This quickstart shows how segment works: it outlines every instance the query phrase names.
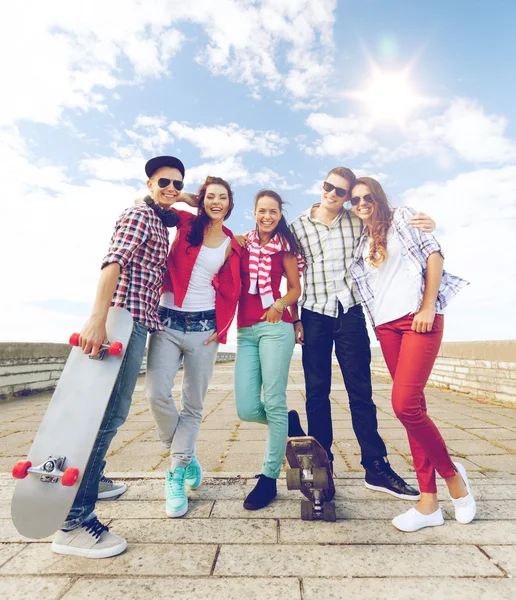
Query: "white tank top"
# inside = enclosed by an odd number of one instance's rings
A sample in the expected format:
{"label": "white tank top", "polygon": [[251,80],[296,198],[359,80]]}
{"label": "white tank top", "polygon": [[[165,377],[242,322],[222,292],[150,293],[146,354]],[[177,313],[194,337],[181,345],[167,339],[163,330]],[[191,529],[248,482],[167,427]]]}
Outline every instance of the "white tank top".
{"label": "white tank top", "polygon": [[408,314],[414,313],[418,307],[421,283],[421,274],[414,268],[410,262],[404,260],[401,251],[401,243],[391,226],[387,233],[387,254],[383,263],[378,267],[371,266],[365,259],[369,254],[369,242],[365,247],[363,256],[365,268],[369,274],[371,287],[374,293],[374,300],[373,317],[376,326],[393,321]]}
{"label": "white tank top", "polygon": [[183,306],[179,307],[175,305],[173,292],[165,291],[162,295],[160,301],[160,305],[170,309],[186,312],[194,312],[214,310],[215,306],[216,293],[212,283],[215,276],[225,262],[225,256],[226,250],[231,238],[227,237],[225,241],[217,248],[209,248],[203,245],[198,255],[190,277],[188,288],[183,302]]}

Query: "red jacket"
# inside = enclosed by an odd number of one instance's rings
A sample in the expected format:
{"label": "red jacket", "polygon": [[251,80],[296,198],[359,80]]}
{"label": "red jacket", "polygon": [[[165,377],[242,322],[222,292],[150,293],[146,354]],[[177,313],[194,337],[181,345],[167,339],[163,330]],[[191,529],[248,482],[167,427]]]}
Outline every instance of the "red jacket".
{"label": "red jacket", "polygon": [[[179,217],[176,236],[172,244],[168,257],[168,268],[165,274],[163,291],[173,291],[175,304],[181,308],[188,288],[191,274],[202,245],[196,247],[189,244],[186,238],[191,228],[191,223],[196,216],[188,212],[174,209]],[[219,272],[215,275],[213,283],[216,293],[216,323],[218,336],[221,343],[227,343],[227,333],[235,314],[241,289],[240,272],[240,258],[242,250],[229,229],[223,227],[224,233],[231,238],[231,251],[227,261]]]}

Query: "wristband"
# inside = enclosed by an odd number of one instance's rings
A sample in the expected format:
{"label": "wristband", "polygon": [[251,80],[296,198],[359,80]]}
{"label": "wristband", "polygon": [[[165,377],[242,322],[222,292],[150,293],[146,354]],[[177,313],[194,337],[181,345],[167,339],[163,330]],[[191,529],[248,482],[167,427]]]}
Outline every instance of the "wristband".
{"label": "wristband", "polygon": [[274,305],[273,303],[271,306],[277,313],[281,314],[285,311],[277,309]]}
{"label": "wristband", "polygon": [[283,306],[285,311],[287,309],[287,305],[286,304],[281,297],[276,300],[277,301],[279,301]]}
{"label": "wristband", "polygon": [[298,320],[294,320],[292,324],[294,325],[301,322],[301,319],[296,319]]}

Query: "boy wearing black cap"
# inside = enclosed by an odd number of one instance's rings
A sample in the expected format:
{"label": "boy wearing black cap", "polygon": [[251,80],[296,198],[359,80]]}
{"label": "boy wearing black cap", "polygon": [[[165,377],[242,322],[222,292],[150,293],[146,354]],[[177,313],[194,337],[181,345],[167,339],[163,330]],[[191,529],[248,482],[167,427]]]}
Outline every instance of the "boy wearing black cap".
{"label": "boy wearing black cap", "polygon": [[114,436],[127,417],[143,357],[148,331],[163,330],[157,311],[163,279],[167,266],[169,240],[167,227],[176,225],[177,217],[170,207],[179,199],[185,171],[183,163],[175,157],[161,156],[149,160],[145,167],[149,192],[144,203],[126,209],[116,223],[109,251],[102,263],[102,271],[91,316],[81,333],[80,344],[85,354],[97,355],[100,345],[107,341],[106,330],[107,313],[110,306],[119,306],[127,309],[133,316],[134,326],[118,376],[77,495],[68,517],[54,537],[52,550],[57,553],[92,558],[106,558],[123,552],[127,546],[126,539],[109,532],[108,528],[100,523],[93,512],[97,498],[100,477],[105,465],[104,457]]}

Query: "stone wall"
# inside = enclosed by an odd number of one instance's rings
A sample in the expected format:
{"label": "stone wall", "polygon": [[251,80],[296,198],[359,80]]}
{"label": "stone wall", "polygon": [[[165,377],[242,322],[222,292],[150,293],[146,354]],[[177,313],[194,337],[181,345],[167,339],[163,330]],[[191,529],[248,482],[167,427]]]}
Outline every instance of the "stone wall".
{"label": "stone wall", "polygon": [[[435,386],[473,395],[477,397],[505,401],[516,402],[516,341],[512,340],[506,341],[469,342],[457,343],[443,343],[429,380],[429,385]],[[372,361],[372,372],[376,374],[389,375],[388,371],[381,353],[375,352]]]}
{"label": "stone wall", "polygon": [[[54,389],[59,378],[70,351],[70,346],[66,344],[42,343],[0,343],[0,399],[14,396],[25,395],[35,392]],[[235,360],[235,354],[230,352],[218,352],[217,362],[228,362]],[[140,372],[144,373],[146,368],[146,355]]]}

